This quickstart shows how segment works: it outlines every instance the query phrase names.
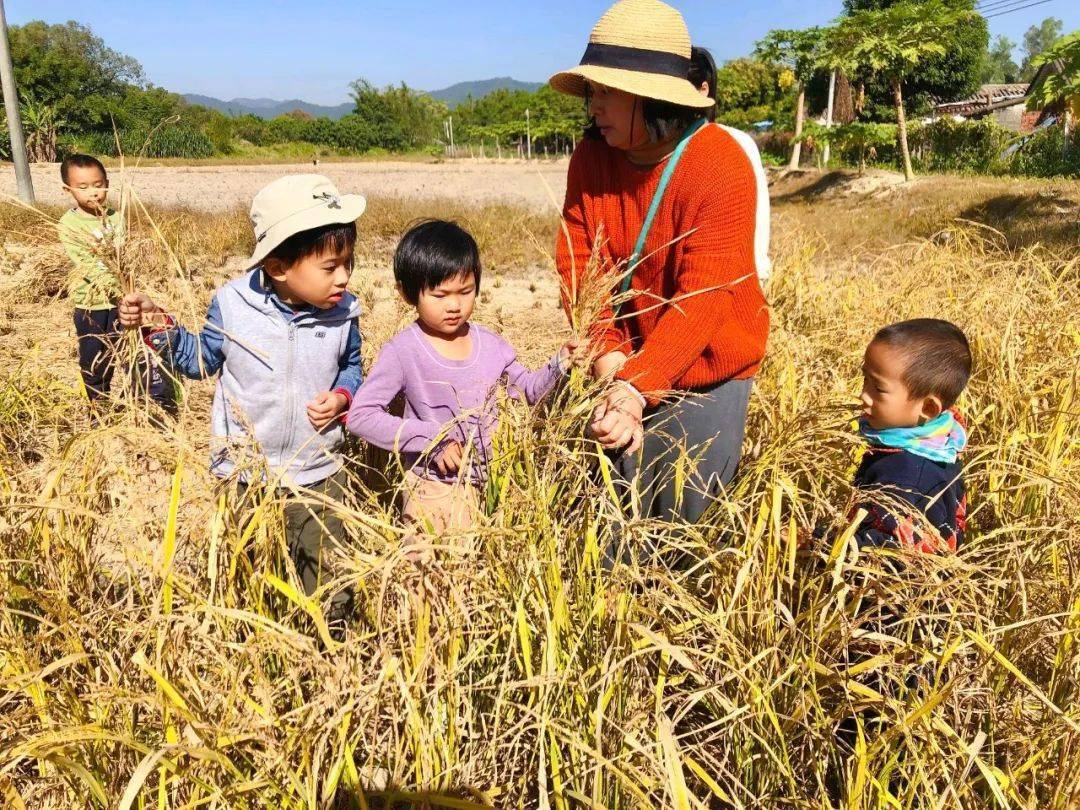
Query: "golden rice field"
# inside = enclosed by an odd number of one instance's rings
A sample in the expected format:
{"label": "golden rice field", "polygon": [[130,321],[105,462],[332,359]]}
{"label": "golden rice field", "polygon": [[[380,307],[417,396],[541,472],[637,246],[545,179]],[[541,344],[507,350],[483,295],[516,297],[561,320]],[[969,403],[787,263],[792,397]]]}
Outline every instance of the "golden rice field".
{"label": "golden rice field", "polygon": [[[280,503],[263,493],[239,503],[205,471],[210,383],[189,383],[179,422],[158,431],[135,402],[92,424],[78,391],[71,315],[60,291],[66,270],[47,226],[28,212],[6,209],[0,269],[0,796],[9,808],[210,808],[1068,808],[1080,805],[1080,277],[1075,188],[1012,189],[968,187],[969,207],[1003,232],[968,221],[934,186],[856,200],[777,191],[770,353],[754,390],[742,475],[701,526],[643,520],[612,498],[609,470],[581,431],[594,391],[578,378],[545,410],[514,409],[505,421],[487,495],[487,518],[472,536],[444,539],[421,566],[406,557],[379,455],[352,447],[353,498],[340,506],[348,529],[334,551],[340,579],[357,587],[357,614],[343,644],[328,638],[318,601],[299,594],[284,548]],[[972,339],[977,369],[961,404],[973,427],[966,474],[973,508],[967,545],[954,557],[890,560],[853,550],[844,535],[856,446],[849,426],[863,347],[877,326],[916,314],[954,319]],[[456,215],[478,233],[487,263],[479,319],[500,328],[533,364],[548,355],[567,334],[549,259],[556,218],[502,206],[478,208],[376,201],[363,221],[355,288],[363,303],[367,360],[408,315],[393,299],[387,259],[402,225],[418,214]],[[215,285],[234,271],[247,239],[244,215],[152,210],[130,203],[133,232],[120,258],[121,272],[196,324]],[[798,540],[824,521],[839,531],[832,545],[800,552]],[[617,535],[638,552],[609,570],[603,554]],[[1010,208],[997,198],[1030,193],[1030,207]],[[1066,215],[1039,214],[1043,205],[1065,205]]]}

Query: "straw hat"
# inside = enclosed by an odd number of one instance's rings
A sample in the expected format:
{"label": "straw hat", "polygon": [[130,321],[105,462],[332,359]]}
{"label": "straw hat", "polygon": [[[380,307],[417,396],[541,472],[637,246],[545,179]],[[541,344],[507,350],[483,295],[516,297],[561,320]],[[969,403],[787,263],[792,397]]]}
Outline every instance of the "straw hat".
{"label": "straw hat", "polygon": [[681,14],[675,9],[658,0],[622,0],[608,9],[593,29],[589,43],[578,67],[554,75],[549,81],[552,89],[572,95],[585,96],[585,80],[643,97],[695,108],[704,108],[714,105],[713,100],[701,94],[687,78],[690,66],[691,42],[688,30]]}
{"label": "straw hat", "polygon": [[274,249],[290,237],[303,231],[328,225],[352,223],[362,215],[366,207],[366,199],[360,195],[342,195],[326,176],[311,174],[297,174],[283,177],[270,183],[255,195],[249,212],[254,229],[256,245],[247,267],[255,267]]}

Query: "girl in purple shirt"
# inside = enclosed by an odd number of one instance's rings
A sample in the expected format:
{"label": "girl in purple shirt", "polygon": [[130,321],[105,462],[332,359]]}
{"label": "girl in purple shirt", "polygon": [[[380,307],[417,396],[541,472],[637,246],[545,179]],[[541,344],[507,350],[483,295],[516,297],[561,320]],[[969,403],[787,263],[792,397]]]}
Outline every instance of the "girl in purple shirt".
{"label": "girl in purple shirt", "polygon": [[[534,404],[543,399],[563,376],[579,344],[573,339],[540,370],[530,371],[517,362],[515,350],[497,334],[470,322],[481,277],[479,250],[473,237],[455,223],[431,219],[414,226],[403,236],[394,256],[394,272],[400,293],[417,311],[417,320],[386,343],[367,378],[354,396],[347,418],[347,429],[371,444],[400,453],[406,472],[404,513],[407,521],[438,533],[468,529],[478,506],[478,484],[483,482],[491,452],[491,442],[498,420],[496,390],[504,379],[509,395]],[[403,418],[388,414],[390,403],[402,392],[406,400]]]}

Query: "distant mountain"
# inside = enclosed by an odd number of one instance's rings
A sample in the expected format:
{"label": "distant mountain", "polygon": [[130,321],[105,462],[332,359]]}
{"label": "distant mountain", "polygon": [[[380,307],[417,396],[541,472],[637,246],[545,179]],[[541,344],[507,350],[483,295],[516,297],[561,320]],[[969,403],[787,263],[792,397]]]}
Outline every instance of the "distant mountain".
{"label": "distant mountain", "polygon": [[183,98],[191,104],[196,104],[217,110],[231,116],[237,116],[250,113],[266,119],[270,119],[297,110],[301,110],[315,117],[326,117],[336,120],[351,112],[355,106],[350,102],[331,106],[314,104],[296,99],[283,101],[265,98],[237,98],[227,101],[212,97],[196,94],[183,94]]}
{"label": "distant mountain", "polygon": [[[204,95],[189,93],[182,96],[187,102],[214,109],[231,116],[250,114],[269,119],[298,110],[308,113],[315,117],[326,117],[336,120],[351,112],[355,106],[350,102],[331,106],[314,104],[297,99],[283,101],[266,98],[234,98],[228,101]],[[541,87],[541,83],[519,81],[509,77],[502,77],[485,80],[458,83],[446,88],[429,92],[430,96],[445,103],[452,108],[470,97],[477,99],[500,89],[534,92]]]}
{"label": "distant mountain", "polygon": [[504,89],[512,91],[519,90],[534,92],[543,86],[542,83],[521,81],[508,77],[502,77],[479,81],[462,82],[443,89],[429,92],[430,96],[445,103],[451,108],[464,101],[470,96],[476,100],[497,90]]}

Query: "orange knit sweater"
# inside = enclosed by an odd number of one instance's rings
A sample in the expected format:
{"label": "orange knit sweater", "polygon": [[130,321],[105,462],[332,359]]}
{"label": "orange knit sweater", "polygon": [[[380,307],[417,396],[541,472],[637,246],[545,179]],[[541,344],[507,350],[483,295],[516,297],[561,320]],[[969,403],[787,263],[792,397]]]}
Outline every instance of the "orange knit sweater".
{"label": "orange knit sweater", "polygon": [[[632,355],[618,376],[634,385],[655,405],[664,391],[702,389],[727,380],[753,377],[763,358],[769,324],[769,313],[757,279],[754,259],[755,179],[749,160],[731,136],[717,126],[706,126],[693,136],[673,174],[646,241],[645,257],[633,272],[631,290],[643,292],[624,304],[617,320],[608,308],[594,334],[604,351],[621,350]],[[563,216],[570,236],[560,233],[555,257],[565,291],[577,288],[571,275],[583,273],[602,222],[604,243],[599,248],[603,263],[609,267],[629,258],[665,166],[639,167],[602,141],[584,140],[571,157]]]}

